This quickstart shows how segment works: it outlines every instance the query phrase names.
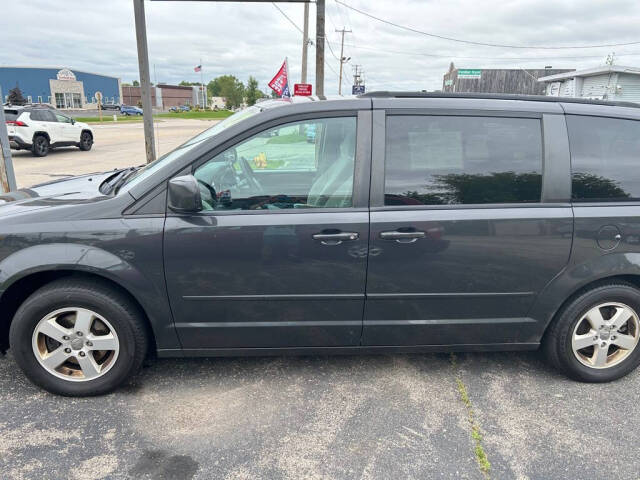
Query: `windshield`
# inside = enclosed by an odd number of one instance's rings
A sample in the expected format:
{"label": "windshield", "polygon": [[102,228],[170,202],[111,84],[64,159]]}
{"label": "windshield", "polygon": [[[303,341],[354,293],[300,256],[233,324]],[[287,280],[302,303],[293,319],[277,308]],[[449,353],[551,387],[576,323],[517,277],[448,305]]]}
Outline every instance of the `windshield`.
{"label": "windshield", "polygon": [[173,161],[177,158],[193,149],[196,145],[205,140],[211,138],[230,127],[261,112],[263,109],[257,106],[251,106],[234,114],[194,137],[175,149],[136,171],[135,174],[131,175],[122,186],[132,187],[148,177],[165,165]]}

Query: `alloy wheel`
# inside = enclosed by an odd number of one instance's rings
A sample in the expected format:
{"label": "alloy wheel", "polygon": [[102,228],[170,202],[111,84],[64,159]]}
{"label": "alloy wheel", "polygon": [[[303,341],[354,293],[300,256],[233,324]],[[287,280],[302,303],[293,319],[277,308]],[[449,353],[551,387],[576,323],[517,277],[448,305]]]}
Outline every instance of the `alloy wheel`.
{"label": "alloy wheel", "polygon": [[88,309],[76,307],[70,307],[53,311],[40,320],[33,331],[32,344],[33,352],[39,364],[49,373],[65,380],[78,382],[93,380],[104,375],[112,368],[116,361],[120,350],[120,345],[117,333],[110,323],[102,316]]}
{"label": "alloy wheel", "polygon": [[634,351],[638,344],[640,327],[640,321],[637,313],[630,306],[620,303],[608,302],[597,305],[586,312],[577,323],[573,331],[571,342],[573,352],[578,361],[587,367],[599,369],[609,368],[622,362]]}

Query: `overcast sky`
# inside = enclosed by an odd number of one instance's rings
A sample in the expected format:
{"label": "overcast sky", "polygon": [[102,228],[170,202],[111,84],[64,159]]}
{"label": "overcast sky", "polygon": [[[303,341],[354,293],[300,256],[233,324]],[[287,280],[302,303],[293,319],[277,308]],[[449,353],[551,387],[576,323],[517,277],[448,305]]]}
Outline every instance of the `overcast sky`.
{"label": "overcast sky", "polygon": [[[200,77],[193,69],[202,59],[205,82],[221,74],[234,74],[245,83],[250,74],[257,78],[263,91],[286,55],[294,81],[300,80],[302,34],[270,3],[162,2],[145,2],[152,81],[174,83],[184,80],[199,81]],[[640,42],[640,0],[557,0],[553,2],[537,0],[486,1],[470,0],[343,0],[349,5],[386,20],[430,33],[479,42],[531,46],[569,46]],[[451,60],[460,68],[543,68],[546,64],[558,68],[582,68],[603,64],[608,53],[615,52],[617,65],[640,66],[640,44],[614,47],[559,50],[497,48],[446,41],[402,30],[379,22],[330,0],[326,0],[326,30],[330,47],[339,55],[340,36],[334,29],[345,27],[354,33],[345,35],[345,55],[352,58],[345,68],[344,88],[350,92],[353,64],[363,65],[368,90],[379,89],[412,90],[441,88],[443,76]],[[118,76],[126,83],[138,78],[138,72],[132,0],[3,0],[0,21],[0,65],[57,66]],[[337,94],[337,74],[339,63],[326,46],[325,94]],[[301,28],[303,24],[303,4],[279,3],[280,8]],[[315,48],[309,47],[309,79],[315,83]],[[310,5],[310,37],[315,40],[315,7]]]}

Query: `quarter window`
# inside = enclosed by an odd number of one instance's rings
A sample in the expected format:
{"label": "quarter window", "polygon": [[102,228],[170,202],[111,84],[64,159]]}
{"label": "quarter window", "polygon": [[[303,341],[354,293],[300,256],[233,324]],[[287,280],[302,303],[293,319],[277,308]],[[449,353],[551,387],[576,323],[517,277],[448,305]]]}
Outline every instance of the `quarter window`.
{"label": "quarter window", "polygon": [[640,121],[620,119],[569,115],[567,121],[570,142],[572,173],[572,197],[574,201],[625,201],[640,200]]}
{"label": "quarter window", "polygon": [[206,210],[275,210],[297,208],[331,208],[352,207],[352,199],[355,155],[356,121],[355,117],[337,117],[285,124],[262,132],[217,155],[196,169],[194,175],[200,184],[203,197],[203,205]]}
{"label": "quarter window", "polygon": [[386,134],[385,184],[385,205],[440,205],[539,202],[541,196],[542,174],[542,149],[541,122],[536,119],[468,116],[388,116]]}

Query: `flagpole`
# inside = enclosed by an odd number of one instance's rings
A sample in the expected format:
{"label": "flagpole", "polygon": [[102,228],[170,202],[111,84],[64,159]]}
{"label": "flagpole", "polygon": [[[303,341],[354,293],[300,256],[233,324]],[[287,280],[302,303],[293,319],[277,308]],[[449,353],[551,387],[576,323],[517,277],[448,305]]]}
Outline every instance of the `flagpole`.
{"label": "flagpole", "polygon": [[289,89],[289,100],[291,100],[293,95],[292,87],[291,87],[290,83],[290,79],[288,63],[288,57],[285,57],[285,67],[287,79],[287,85]]}
{"label": "flagpole", "polygon": [[204,110],[206,107],[206,101],[204,88],[203,75],[203,70],[202,61],[200,57],[200,64],[199,62],[200,67],[201,79],[201,91],[203,99],[202,101],[203,107]]}

